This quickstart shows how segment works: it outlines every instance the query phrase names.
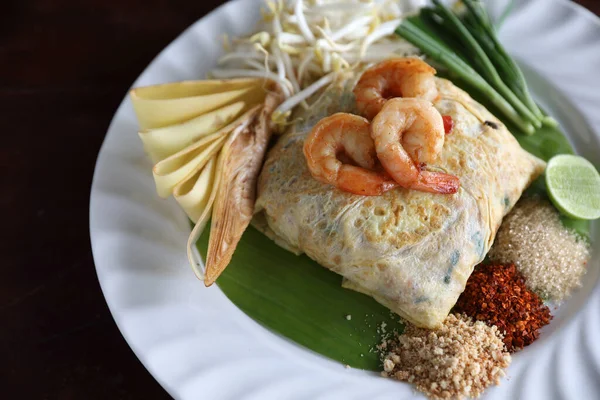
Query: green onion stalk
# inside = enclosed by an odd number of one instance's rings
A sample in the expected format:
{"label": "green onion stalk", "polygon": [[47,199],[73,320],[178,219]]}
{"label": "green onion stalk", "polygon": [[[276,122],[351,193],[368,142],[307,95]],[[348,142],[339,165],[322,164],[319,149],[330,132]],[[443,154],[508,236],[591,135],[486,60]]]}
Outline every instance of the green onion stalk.
{"label": "green onion stalk", "polygon": [[[434,7],[421,9],[420,16],[403,21],[395,32],[418,47],[428,56],[442,65],[488,98],[504,116],[526,134],[531,134],[543,124],[556,125],[556,121],[542,112],[530,95],[523,73],[498,40],[495,29],[480,0],[461,0],[465,7],[464,15],[458,16],[438,0],[433,0]],[[507,7],[504,17],[511,8]]]}
{"label": "green onion stalk", "polygon": [[508,101],[503,97],[484,79],[468,64],[464,61],[454,52],[442,44],[438,42],[427,33],[409,20],[406,20],[397,28],[396,33],[404,38],[420,49],[428,56],[434,60],[442,64],[450,71],[478,90],[483,94],[513,123],[526,134],[530,134],[534,133],[535,129],[532,123],[524,120]]}

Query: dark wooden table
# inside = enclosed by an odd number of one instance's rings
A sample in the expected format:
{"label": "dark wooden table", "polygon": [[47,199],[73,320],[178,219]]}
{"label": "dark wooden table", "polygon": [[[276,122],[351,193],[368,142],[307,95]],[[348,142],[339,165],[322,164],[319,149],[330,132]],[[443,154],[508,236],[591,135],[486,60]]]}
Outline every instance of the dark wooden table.
{"label": "dark wooden table", "polygon": [[[188,26],[222,2],[218,0],[83,0],[9,0],[4,2],[0,20],[0,111],[4,128],[0,156],[3,193],[0,197],[3,225],[0,244],[0,397],[10,399],[160,399],[169,397],[138,361],[115,326],[98,285],[89,243],[88,224],[89,194],[95,159],[111,118],[129,86],[154,56]],[[600,14],[600,0],[579,0],[584,5]]]}

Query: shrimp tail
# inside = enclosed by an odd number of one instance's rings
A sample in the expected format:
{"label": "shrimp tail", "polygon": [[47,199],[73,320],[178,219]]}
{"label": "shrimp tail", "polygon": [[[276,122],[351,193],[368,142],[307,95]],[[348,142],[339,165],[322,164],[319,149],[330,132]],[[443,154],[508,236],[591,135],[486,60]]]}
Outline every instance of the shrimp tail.
{"label": "shrimp tail", "polygon": [[411,189],[419,190],[434,193],[449,194],[453,194],[457,192],[460,185],[460,181],[458,177],[448,174],[440,172],[421,171],[417,180],[411,185]]}
{"label": "shrimp tail", "polygon": [[362,168],[349,165],[343,165],[338,174],[336,184],[339,189],[348,192],[359,195],[370,196],[379,196],[388,191],[399,186],[397,182],[392,179],[384,172],[366,171]]}

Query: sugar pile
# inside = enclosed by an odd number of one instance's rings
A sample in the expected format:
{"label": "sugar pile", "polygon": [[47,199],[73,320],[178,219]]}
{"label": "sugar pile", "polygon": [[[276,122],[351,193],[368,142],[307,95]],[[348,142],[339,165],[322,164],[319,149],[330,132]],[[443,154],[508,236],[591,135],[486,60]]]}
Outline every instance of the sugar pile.
{"label": "sugar pile", "polygon": [[488,256],[492,261],[505,264],[514,263],[526,279],[527,286],[543,298],[560,301],[566,298],[572,290],[581,285],[581,279],[586,270],[586,265],[590,256],[588,243],[573,231],[565,227],[560,220],[559,213],[548,201],[535,197],[521,199],[504,219]]}

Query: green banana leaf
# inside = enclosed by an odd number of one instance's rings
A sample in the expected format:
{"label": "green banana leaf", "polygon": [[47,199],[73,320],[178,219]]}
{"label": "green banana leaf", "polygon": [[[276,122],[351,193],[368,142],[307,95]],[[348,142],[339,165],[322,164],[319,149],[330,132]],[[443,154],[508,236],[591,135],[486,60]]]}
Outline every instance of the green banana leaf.
{"label": "green banana leaf", "polygon": [[[403,328],[397,316],[368,296],[341,287],[342,277],[322,267],[305,255],[297,256],[281,248],[250,225],[244,234],[228,267],[217,280],[217,284],[229,299],[248,315],[266,327],[318,353],[352,367],[369,370],[379,370],[380,362],[375,348],[385,334],[395,330],[401,332]],[[198,249],[205,259],[210,229],[206,227],[198,243]]]}

